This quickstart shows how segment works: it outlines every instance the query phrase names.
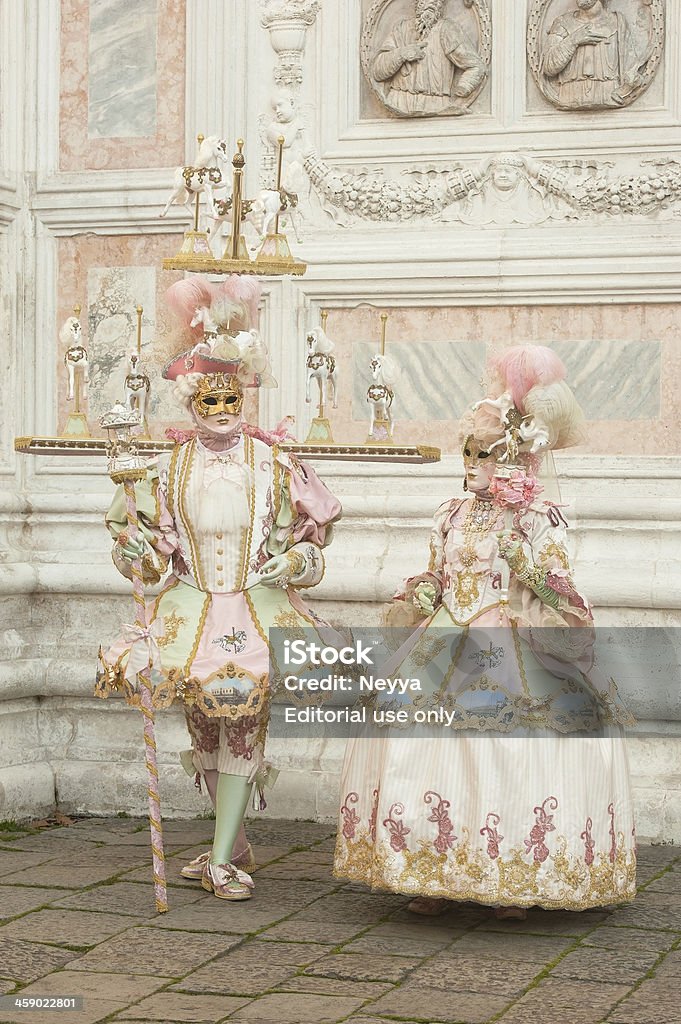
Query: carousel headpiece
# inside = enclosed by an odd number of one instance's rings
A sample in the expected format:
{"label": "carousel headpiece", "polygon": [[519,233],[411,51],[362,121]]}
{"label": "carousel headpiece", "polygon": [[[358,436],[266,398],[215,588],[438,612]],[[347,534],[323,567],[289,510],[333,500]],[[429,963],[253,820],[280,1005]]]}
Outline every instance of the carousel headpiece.
{"label": "carousel headpiece", "polygon": [[[225,380],[232,379],[234,393],[239,389],[277,386],[271,370],[267,349],[256,327],[261,287],[256,279],[231,275],[227,280],[216,285],[203,276],[195,275],[191,278],[177,282],[167,291],[169,305],[182,321],[188,342],[195,343],[170,361],[163,370],[163,378],[177,382],[176,392],[183,404],[188,405],[201,390],[222,391]],[[203,383],[205,377],[210,384]]]}
{"label": "carousel headpiece", "polygon": [[463,450],[464,460],[479,461],[492,455],[496,462],[510,466],[520,464],[535,473],[544,453],[569,447],[582,442],[584,435],[584,420],[582,412],[571,390],[565,382],[566,368],[558,356],[545,346],[514,346],[489,361],[488,369],[492,377],[490,396],[475,404],[462,424]]}

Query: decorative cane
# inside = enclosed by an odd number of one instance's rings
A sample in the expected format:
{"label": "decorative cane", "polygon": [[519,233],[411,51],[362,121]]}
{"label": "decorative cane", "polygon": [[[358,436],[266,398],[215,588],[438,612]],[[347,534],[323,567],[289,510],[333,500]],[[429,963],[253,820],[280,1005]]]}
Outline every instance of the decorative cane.
{"label": "decorative cane", "polygon": [[[137,675],[144,727],[145,758],[148,780],[148,806],[153,864],[153,873],[156,908],[159,913],[168,912],[168,906],[157,761],[157,753],[150,670],[152,638],[148,629],[141,558],[132,561],[131,570],[135,608],[135,629],[137,637],[133,644],[145,645],[148,655]],[[140,424],[140,413],[136,410],[131,411],[118,402],[99,422],[109,432],[108,457],[108,473],[114,484],[122,484],[124,489],[129,539],[134,542],[140,535],[139,522],[136,503],[135,483],[145,479],[146,471],[139,455],[135,439],[131,434],[132,427]]]}

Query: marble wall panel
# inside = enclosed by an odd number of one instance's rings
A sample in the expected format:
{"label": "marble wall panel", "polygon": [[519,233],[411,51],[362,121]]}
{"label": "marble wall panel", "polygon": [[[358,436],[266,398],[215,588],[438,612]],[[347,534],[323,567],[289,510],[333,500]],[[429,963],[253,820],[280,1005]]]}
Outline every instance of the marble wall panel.
{"label": "marble wall panel", "polygon": [[60,154],[60,170],[68,171],[114,168],[149,168],[179,165],[184,159],[185,0],[61,0]]}
{"label": "marble wall panel", "polygon": [[[182,274],[160,269],[161,259],[179,248],[182,236],[101,236],[89,235],[59,239],[58,300],[56,334],[77,303],[82,306],[83,341],[89,352],[91,377],[85,409],[91,434],[99,436],[98,418],[122,395],[129,351],[136,348],[137,317],[135,310],[137,305],[143,306],[142,333],[142,352],[144,367],[151,379],[151,398],[148,418],[152,436],[161,438],[168,426],[190,427],[190,422],[173,398],[171,384],[160,377],[163,366],[187,347],[187,338],[180,325],[167,308],[164,297],[166,289]],[[67,388],[62,349],[58,344],[56,361],[58,430],[63,429],[72,404],[67,401]],[[252,423],[258,423],[259,407],[257,394],[249,392],[245,404],[245,415]]]}
{"label": "marble wall panel", "polygon": [[89,48],[88,57],[88,134],[90,138],[113,138],[148,137],[155,135],[157,120],[156,85],[158,12],[156,0],[90,0]]}
{"label": "marble wall panel", "polygon": [[[568,367],[568,378],[589,420],[589,435],[584,452],[631,455],[680,453],[681,449],[681,396],[675,383],[681,372],[681,328],[674,305],[628,305],[609,306],[512,306],[453,308],[401,308],[390,312],[387,351],[403,367],[394,402],[397,442],[438,444],[446,453],[458,451],[458,419],[464,405],[479,398],[482,368],[489,352],[514,344],[543,343],[555,349]],[[351,310],[331,309],[326,330],[337,345],[336,355],[342,376],[340,409],[328,411],[336,440],[359,443],[366,438],[368,415],[366,400],[371,355],[379,349],[380,309],[364,306]]]}

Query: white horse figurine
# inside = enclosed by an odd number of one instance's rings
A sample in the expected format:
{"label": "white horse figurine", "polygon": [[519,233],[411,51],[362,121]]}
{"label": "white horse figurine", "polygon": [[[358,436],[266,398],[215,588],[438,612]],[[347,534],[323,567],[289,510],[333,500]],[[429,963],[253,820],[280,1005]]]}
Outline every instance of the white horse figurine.
{"label": "white horse figurine", "polygon": [[124,403],[131,412],[137,410],[140,415],[140,421],[143,425],[146,421],[146,408],[150,387],[150,380],[148,375],[144,372],[137,352],[132,351],[129,356],[129,370],[124,383]]}
{"label": "white horse figurine", "polygon": [[223,166],[228,160],[226,141],[215,136],[209,136],[202,141],[197,152],[197,156],[193,165],[177,167],[174,173],[173,189],[160,216],[165,217],[173,203],[184,204],[191,213],[194,196],[199,192],[205,192],[209,212],[214,213],[214,188],[225,188],[225,177],[223,173]]}
{"label": "white horse figurine", "polygon": [[334,409],[338,407],[338,371],[335,358],[331,354],[336,347],[320,326],[308,332],[306,338],[307,355],[306,364],[307,373],[306,380],[306,402],[311,403],[311,389],[312,381],[316,380],[319,390],[319,400],[322,406],[327,406],[327,386],[331,388],[332,404]]}
{"label": "white horse figurine", "polygon": [[507,447],[505,453],[501,455],[498,461],[503,463],[509,461],[514,462],[521,444],[530,444],[529,450],[530,454],[535,454],[549,447],[550,439],[547,431],[537,423],[533,416],[522,416],[515,406],[510,393],[505,392],[496,399],[482,399],[473,406],[474,411],[484,405],[497,410],[504,430],[504,438],[497,441],[489,447],[490,452],[501,446]]}
{"label": "white horse figurine", "polygon": [[66,346],[64,361],[68,375],[68,400],[72,401],[74,397],[75,381],[75,372],[82,372],[84,383],[89,383],[89,365],[87,351],[82,344],[82,327],[79,319],[73,316],[67,319],[61,329],[59,335],[60,342]]}
{"label": "white horse figurine", "polygon": [[376,421],[382,421],[388,424],[388,436],[392,437],[394,422],[392,411],[394,396],[393,386],[396,378],[396,369],[392,361],[386,356],[377,354],[371,361],[370,367],[374,383],[369,386],[367,393],[367,401],[370,406],[370,418],[369,437],[373,437]]}
{"label": "white horse figurine", "polygon": [[[298,208],[298,195],[294,186],[303,167],[294,161],[287,169],[280,189],[262,189],[254,200],[242,200],[242,221],[251,224],[258,237],[258,244],[262,243],[264,236],[272,232],[277,216],[289,216],[298,244],[303,240],[300,231],[300,212]],[[218,257],[222,255],[222,247],[218,253],[212,243],[217,238],[220,246],[224,247],[222,232],[224,224],[232,228],[232,196],[214,201],[212,212],[208,212],[208,220],[213,222],[209,232],[209,243],[214,253]]]}
{"label": "white horse figurine", "polygon": [[192,328],[202,325],[203,329],[203,339],[195,345],[192,350],[192,354],[198,354],[211,355],[218,339],[218,330],[219,326],[212,316],[210,308],[206,306],[197,307],[189,326]]}

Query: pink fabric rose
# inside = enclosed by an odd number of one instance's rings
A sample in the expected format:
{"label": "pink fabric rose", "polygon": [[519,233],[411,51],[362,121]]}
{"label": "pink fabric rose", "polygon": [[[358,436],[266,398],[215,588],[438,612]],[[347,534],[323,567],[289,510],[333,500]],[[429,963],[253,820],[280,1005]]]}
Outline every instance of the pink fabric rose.
{"label": "pink fabric rose", "polygon": [[524,470],[516,469],[511,472],[509,476],[496,476],[492,479],[489,489],[495,500],[500,505],[514,508],[529,507],[543,489],[536,477],[527,475]]}

